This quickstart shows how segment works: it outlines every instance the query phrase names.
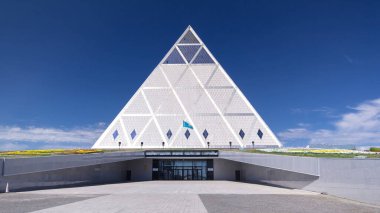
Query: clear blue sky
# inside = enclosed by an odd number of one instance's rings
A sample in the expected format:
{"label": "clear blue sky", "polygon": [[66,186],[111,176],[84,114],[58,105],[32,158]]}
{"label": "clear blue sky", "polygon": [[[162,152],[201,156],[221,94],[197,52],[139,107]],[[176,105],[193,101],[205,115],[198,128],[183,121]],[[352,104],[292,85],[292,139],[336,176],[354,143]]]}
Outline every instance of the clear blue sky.
{"label": "clear blue sky", "polygon": [[134,93],[188,25],[192,26],[221,64],[275,133],[288,146],[297,146],[312,143],[326,143],[372,145],[380,145],[380,1],[374,0],[268,1],[162,1],[33,1],[10,1],[0,1],[0,150],[61,147],[89,147],[100,133],[111,121]]}

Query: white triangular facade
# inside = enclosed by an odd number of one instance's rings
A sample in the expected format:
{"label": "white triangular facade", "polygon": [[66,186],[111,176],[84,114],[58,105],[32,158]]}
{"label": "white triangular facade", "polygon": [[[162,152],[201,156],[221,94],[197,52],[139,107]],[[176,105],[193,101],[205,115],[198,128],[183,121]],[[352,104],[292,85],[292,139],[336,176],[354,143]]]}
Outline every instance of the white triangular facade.
{"label": "white triangular facade", "polygon": [[163,59],[92,147],[104,149],[127,148],[168,148],[207,148],[229,148],[231,143],[232,148],[251,148],[254,141],[254,147],[281,147],[281,144],[260,116],[190,26],[189,26]]}

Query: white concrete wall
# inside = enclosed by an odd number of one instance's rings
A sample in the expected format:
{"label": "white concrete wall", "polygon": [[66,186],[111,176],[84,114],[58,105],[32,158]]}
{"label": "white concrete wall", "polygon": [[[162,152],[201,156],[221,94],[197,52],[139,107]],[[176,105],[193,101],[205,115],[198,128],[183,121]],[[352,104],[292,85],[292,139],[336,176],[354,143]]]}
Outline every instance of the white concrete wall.
{"label": "white concrete wall", "polygon": [[226,180],[235,181],[235,170],[241,170],[241,163],[223,159],[214,159],[214,180]]}
{"label": "white concrete wall", "polygon": [[[255,154],[236,152],[221,152],[220,158],[231,160],[241,163],[242,181],[267,183],[286,187],[303,189],[318,192],[324,192],[328,194],[373,204],[380,204],[380,159],[343,159],[321,158],[292,157],[267,154]],[[226,165],[231,165],[231,163],[226,163]]]}
{"label": "white concrete wall", "polygon": [[329,194],[374,204],[380,204],[380,159],[320,159],[320,178],[306,186],[303,189],[320,192],[326,192]]}
{"label": "white concrete wall", "polygon": [[126,161],[126,170],[131,170],[131,181],[147,181],[152,180],[152,159],[140,159],[136,160]]}
{"label": "white concrete wall", "polygon": [[97,165],[87,166],[41,172],[30,173],[17,175],[5,176],[0,177],[0,192],[4,192],[6,184],[9,183],[9,190],[13,191],[58,187],[67,186],[82,185],[117,182],[124,181],[126,180],[126,166],[125,162],[117,162],[115,163],[101,164]]}
{"label": "white concrete wall", "polygon": [[34,189],[49,188],[67,186],[75,186],[93,184],[105,183],[122,182],[127,180],[127,170],[131,170],[131,181],[146,181],[152,179],[152,170],[151,172],[152,163],[152,159],[137,159],[133,160],[110,163],[62,169],[30,173],[25,173],[13,175],[3,176],[0,173],[0,192],[4,192],[8,182],[10,191],[14,191]]}
{"label": "white concrete wall", "polygon": [[242,181],[250,182],[263,183],[285,187],[294,188],[302,188],[314,181],[318,179],[318,177],[306,174],[283,170],[260,166],[249,164],[243,163],[241,164],[242,172]]}
{"label": "white concrete wall", "polygon": [[235,151],[219,151],[219,157],[223,159],[233,160],[234,161],[266,167],[295,172],[312,175],[319,176],[319,159],[317,158],[306,157],[286,156],[266,154],[249,153],[245,152]]}

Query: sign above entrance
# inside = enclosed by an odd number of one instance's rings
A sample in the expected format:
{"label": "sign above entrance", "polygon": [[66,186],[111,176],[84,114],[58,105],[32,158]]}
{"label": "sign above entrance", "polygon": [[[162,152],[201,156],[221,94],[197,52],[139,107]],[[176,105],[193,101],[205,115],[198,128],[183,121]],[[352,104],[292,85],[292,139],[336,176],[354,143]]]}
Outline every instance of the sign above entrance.
{"label": "sign above entrance", "polygon": [[182,150],[166,151],[154,150],[156,151],[145,151],[145,157],[218,157],[218,150],[198,150],[200,151],[194,150],[190,150],[186,151]]}

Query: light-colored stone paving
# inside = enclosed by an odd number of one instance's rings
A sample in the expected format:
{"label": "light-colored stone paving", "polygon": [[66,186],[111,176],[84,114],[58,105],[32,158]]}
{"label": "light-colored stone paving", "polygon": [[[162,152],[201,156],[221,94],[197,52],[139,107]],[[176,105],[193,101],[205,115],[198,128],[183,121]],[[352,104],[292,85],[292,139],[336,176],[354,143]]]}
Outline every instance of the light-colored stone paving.
{"label": "light-colored stone paving", "polygon": [[101,195],[110,194],[114,195],[123,194],[197,194],[280,194],[303,195],[316,195],[317,193],[307,191],[274,187],[248,183],[225,181],[148,181],[146,182],[140,182],[124,183],[103,185],[82,187],[67,188],[43,190],[28,192],[24,192],[22,193],[45,194],[103,194]]}
{"label": "light-colored stone paving", "polygon": [[44,213],[68,213],[66,212],[75,213],[89,213],[104,212],[111,213],[122,212],[145,213],[155,213],[164,212],[177,213],[181,212],[198,213],[203,213],[207,211],[198,195],[194,194],[138,194],[134,195],[130,194],[126,196],[119,194],[114,194],[112,195],[108,195],[73,203],[37,211],[35,212]]}
{"label": "light-colored stone paving", "polygon": [[201,213],[205,212],[218,213],[242,213],[249,212],[272,213],[280,213],[284,212],[301,213],[309,212],[314,213],[353,213],[380,212],[380,208],[346,200],[322,195],[308,191],[287,189],[262,185],[227,181],[148,181],[144,182],[123,183],[103,185],[44,190],[4,194],[0,198],[0,212],[18,213],[35,211],[41,213],[59,212],[82,213],[106,212],[111,213],[127,212],[138,213],[162,213]]}
{"label": "light-colored stone paving", "polygon": [[295,190],[245,183],[225,181],[151,181],[145,182],[124,183],[82,187],[42,190],[30,192],[22,192],[22,194],[67,195],[103,195],[95,198],[54,207],[41,210],[36,212],[68,212],[72,213],[101,212],[162,212],[182,212],[196,213],[208,212],[198,194],[267,194],[290,195],[317,195],[316,193],[299,190]]}
{"label": "light-colored stone paving", "polygon": [[81,187],[65,188],[4,194],[0,195],[0,212],[15,213],[28,212],[51,213],[49,212],[89,213],[99,212],[116,213],[126,212],[139,213],[162,213],[201,213],[205,212],[218,213],[244,213],[248,212],[275,213],[289,212],[296,213],[355,213],[380,212],[380,207],[372,206],[361,203],[301,190],[294,190],[255,184],[225,181],[149,181],[145,182],[124,183]]}

